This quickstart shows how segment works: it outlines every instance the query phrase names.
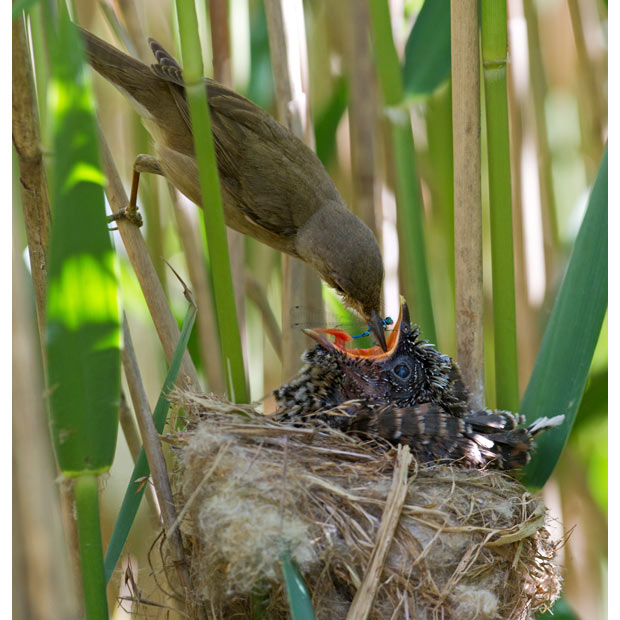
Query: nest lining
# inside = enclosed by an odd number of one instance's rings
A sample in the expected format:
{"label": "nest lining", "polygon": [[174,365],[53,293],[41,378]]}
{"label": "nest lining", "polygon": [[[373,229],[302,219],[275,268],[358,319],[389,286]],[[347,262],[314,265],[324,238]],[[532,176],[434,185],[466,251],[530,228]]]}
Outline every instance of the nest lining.
{"label": "nest lining", "polygon": [[[344,618],[369,564],[392,478],[395,450],[389,451],[328,428],[282,426],[248,406],[237,406],[216,398],[176,391],[172,399],[187,415],[187,428],[167,438],[176,448],[177,464],[172,483],[191,566],[194,602],[207,602],[215,618],[249,618],[253,592],[268,592],[268,618],[289,618],[281,571],[280,550],[288,549],[306,580],[317,618]],[[465,469],[444,465],[413,465],[411,469],[407,494],[375,598],[371,618],[515,620],[528,618],[551,605],[560,593],[559,571],[552,561],[557,546],[545,528],[545,509],[541,500],[504,472]]]}

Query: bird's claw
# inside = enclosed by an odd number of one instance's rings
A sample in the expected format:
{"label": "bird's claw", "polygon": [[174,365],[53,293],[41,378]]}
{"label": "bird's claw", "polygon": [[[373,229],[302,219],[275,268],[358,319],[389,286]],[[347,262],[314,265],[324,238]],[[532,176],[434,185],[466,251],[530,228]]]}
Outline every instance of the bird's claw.
{"label": "bird's claw", "polygon": [[[120,220],[125,220],[140,228],[143,224],[143,219],[136,205],[131,205],[131,204],[120,209],[107,218],[108,223]],[[110,230],[118,230],[116,228]]]}

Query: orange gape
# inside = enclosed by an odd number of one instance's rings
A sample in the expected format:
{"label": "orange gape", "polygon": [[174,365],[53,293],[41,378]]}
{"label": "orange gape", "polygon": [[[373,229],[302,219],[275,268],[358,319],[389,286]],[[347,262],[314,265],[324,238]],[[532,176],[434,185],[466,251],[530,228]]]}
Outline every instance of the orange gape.
{"label": "orange gape", "polygon": [[387,341],[387,351],[385,352],[377,345],[366,348],[348,348],[346,343],[355,340],[352,336],[343,330],[339,329],[316,328],[312,331],[317,331],[334,336],[334,346],[350,356],[368,358],[379,358],[389,353],[394,347],[396,337],[397,329],[390,332]]}

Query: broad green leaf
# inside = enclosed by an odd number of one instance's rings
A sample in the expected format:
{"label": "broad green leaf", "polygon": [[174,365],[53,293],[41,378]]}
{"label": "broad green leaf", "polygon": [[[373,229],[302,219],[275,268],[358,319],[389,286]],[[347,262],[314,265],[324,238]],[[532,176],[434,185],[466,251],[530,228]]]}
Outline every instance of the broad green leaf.
{"label": "broad green leaf", "polygon": [[51,59],[50,105],[54,151],[52,182],[52,223],[48,270],[47,325],[48,385],[52,433],[59,464],[64,476],[77,476],[85,472],[100,473],[108,470],[112,462],[116,444],[120,387],[120,329],[115,258],[106,221],[103,188],[105,180],[100,167],[93,102],[89,80],[82,63],[81,42],[65,11],[61,11],[58,30],[48,27]]}
{"label": "broad green leaf", "polygon": [[562,426],[548,431],[537,440],[537,450],[525,470],[525,483],[533,487],[541,487],[551,474],[568,438],[583,395],[592,359],[606,311],[608,279],[607,254],[608,224],[607,219],[608,157],[606,148],[564,279],[549,320],[531,378],[522,402],[521,411],[530,423],[538,417],[565,414],[566,418]]}
{"label": "broad green leaf", "polygon": [[66,4],[58,3],[58,19],[52,19],[51,9],[46,4],[46,28],[51,62],[50,101],[49,108],[53,138],[52,219],[48,264],[46,341],[50,419],[53,440],[60,469],[65,476],[76,478],[74,487],[85,616],[92,620],[107,620],[108,616],[98,499],[98,474],[107,471],[112,464],[116,445],[120,391],[120,326],[115,258],[107,226],[103,189],[105,180],[100,166],[93,101],[88,76],[84,69],[81,40],[69,17]]}
{"label": "broad green leaf", "polygon": [[450,23],[450,0],[426,0],[413,26],[406,45],[403,75],[405,94],[411,96],[417,96],[430,94],[450,76],[451,62]]}
{"label": "broad green leaf", "polygon": [[598,372],[590,374],[579,408],[574,424],[573,431],[583,427],[592,422],[606,418],[608,413],[608,369],[606,368]]}

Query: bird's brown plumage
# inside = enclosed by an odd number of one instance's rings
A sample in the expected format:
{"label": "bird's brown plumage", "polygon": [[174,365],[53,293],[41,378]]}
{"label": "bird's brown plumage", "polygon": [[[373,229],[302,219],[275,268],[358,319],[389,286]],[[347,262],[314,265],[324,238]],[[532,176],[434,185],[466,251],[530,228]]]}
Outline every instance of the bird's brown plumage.
{"label": "bird's brown plumage", "polygon": [[[371,230],[345,206],[335,186],[315,154],[300,140],[253,102],[212,80],[204,77],[211,118],[212,129],[227,225],[310,264],[328,284],[340,292],[347,303],[369,321],[381,312],[381,290],[384,272],[379,247]],[[133,103],[154,141],[156,154],[164,176],[193,202],[201,206],[201,195],[190,119],[181,68],[171,55],[153,39],[150,44],[157,62],[150,67],[115,48],[87,31],[82,30],[89,61],[95,70],[121,90]]]}

